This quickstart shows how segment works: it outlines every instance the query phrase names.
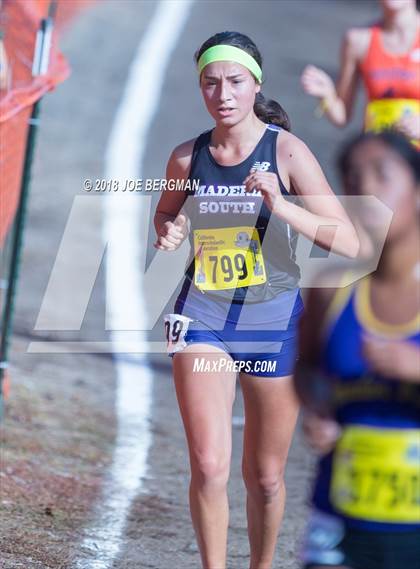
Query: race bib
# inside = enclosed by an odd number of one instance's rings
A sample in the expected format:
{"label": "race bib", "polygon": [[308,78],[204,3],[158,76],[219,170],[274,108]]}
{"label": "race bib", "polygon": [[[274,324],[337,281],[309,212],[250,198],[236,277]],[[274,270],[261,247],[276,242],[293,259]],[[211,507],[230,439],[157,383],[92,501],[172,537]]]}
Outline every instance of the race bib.
{"label": "race bib", "polygon": [[200,290],[219,290],[253,286],[265,283],[267,279],[258,231],[251,227],[235,227],[233,228],[222,228],[198,230],[194,230],[194,242],[195,264],[194,283]]}
{"label": "race bib", "polygon": [[167,343],[167,354],[173,354],[180,351],[186,347],[185,337],[189,324],[193,320],[180,314],[165,314],[164,319],[165,332]]}
{"label": "race bib", "polygon": [[420,523],[420,429],[380,429],[372,427],[348,426],[345,430],[334,452],[332,480],[330,494],[331,501],[337,510],[350,517],[369,521],[395,523]]}
{"label": "race bib", "polygon": [[379,132],[392,126],[407,115],[420,115],[420,101],[413,99],[381,99],[372,101],[367,105],[365,115],[365,130],[370,131]]}

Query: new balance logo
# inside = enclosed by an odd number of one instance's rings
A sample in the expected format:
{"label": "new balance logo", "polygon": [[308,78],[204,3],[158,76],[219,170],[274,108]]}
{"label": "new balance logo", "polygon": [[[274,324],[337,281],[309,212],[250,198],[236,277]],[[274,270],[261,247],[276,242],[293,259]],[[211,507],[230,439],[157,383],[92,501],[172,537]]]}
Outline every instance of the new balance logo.
{"label": "new balance logo", "polygon": [[265,161],[261,162],[260,161],[256,161],[253,165],[251,169],[253,171],[266,171],[268,170],[270,166],[270,162]]}

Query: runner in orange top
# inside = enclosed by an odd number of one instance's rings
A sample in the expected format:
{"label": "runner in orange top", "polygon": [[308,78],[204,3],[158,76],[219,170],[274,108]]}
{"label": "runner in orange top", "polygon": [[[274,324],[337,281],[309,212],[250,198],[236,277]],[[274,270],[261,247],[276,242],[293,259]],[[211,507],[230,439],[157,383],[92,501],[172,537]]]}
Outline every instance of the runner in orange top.
{"label": "runner in orange top", "polygon": [[331,77],[322,70],[312,65],[307,66],[302,75],[302,85],[307,93],[320,98],[322,110],[330,121],[337,126],[345,126],[350,120],[358,82],[362,77],[368,100],[365,115],[365,129],[378,131],[393,125],[418,143],[420,136],[420,16],[416,8],[416,0],[380,0],[384,19],[378,24],[367,28],[353,28],[348,30],[342,45],[340,75],[336,86]]}

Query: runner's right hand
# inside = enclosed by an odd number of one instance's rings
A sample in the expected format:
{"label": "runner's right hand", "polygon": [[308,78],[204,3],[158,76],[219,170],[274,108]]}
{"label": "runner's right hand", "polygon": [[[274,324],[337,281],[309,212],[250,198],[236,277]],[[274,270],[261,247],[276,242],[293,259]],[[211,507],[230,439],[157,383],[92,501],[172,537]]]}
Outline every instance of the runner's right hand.
{"label": "runner's right hand", "polygon": [[301,76],[301,83],[305,92],[313,96],[319,97],[321,99],[331,100],[335,98],[336,94],[335,84],[329,75],[321,69],[312,65],[307,65],[304,70]]}
{"label": "runner's right hand", "polygon": [[185,215],[179,214],[174,220],[173,222],[167,221],[162,225],[158,235],[157,240],[153,247],[163,251],[174,251],[182,244],[188,233],[187,219]]}

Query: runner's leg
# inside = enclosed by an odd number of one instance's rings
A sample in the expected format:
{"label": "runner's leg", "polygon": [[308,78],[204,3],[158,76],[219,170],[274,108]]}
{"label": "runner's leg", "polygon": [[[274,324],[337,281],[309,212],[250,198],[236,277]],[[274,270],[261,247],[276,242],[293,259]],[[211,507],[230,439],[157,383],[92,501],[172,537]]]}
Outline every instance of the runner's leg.
{"label": "runner's leg", "polygon": [[207,345],[192,344],[174,356],[173,363],[175,386],[180,410],[188,442],[191,470],[190,493],[190,510],[204,569],[224,569],[226,565],[226,550],[229,513],[228,509],[227,486],[230,471],[232,424],[232,408],[235,396],[236,372],[198,372],[193,370],[194,359],[204,357],[205,361],[216,362],[222,358],[230,360],[230,356],[219,348]]}
{"label": "runner's leg", "polygon": [[298,413],[298,405],[292,383],[292,376],[273,378],[252,376],[242,373],[240,377],[244,400],[245,419],[243,461],[243,476],[247,491],[247,504],[248,532],[251,552],[250,569],[269,569],[272,565],[279,529],[282,521],[285,501],[284,472],[289,448],[292,438]]}

